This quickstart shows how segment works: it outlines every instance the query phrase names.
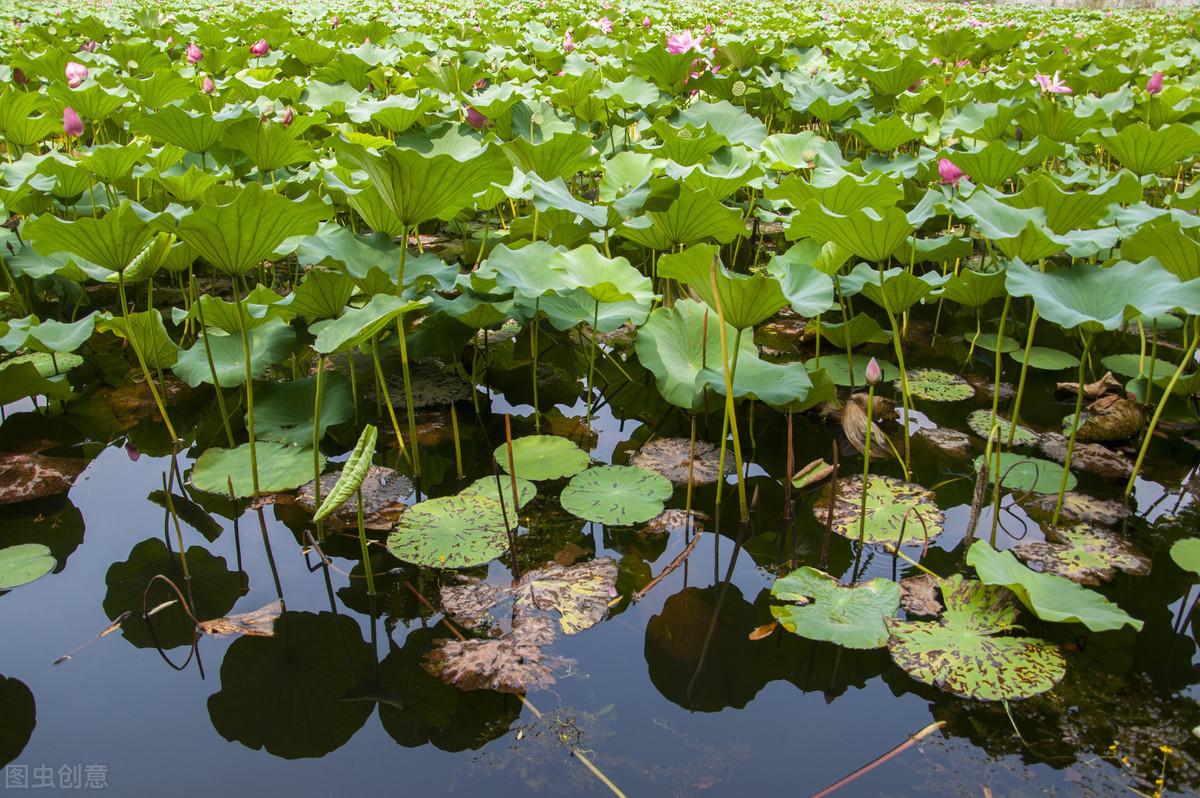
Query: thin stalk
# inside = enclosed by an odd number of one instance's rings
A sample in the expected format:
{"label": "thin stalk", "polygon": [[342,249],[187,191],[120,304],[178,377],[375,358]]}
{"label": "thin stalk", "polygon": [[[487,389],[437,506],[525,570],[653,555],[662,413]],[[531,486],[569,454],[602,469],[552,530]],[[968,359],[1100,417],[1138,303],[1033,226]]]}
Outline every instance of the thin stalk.
{"label": "thin stalk", "polygon": [[[312,442],[313,454],[314,496],[314,507],[320,508],[321,504],[321,490],[320,479],[321,475],[320,440],[320,427],[321,407],[323,390],[324,360],[323,355],[318,354],[317,367],[315,378],[314,419]],[[323,521],[317,520],[317,538],[323,540]]]}
{"label": "thin stalk", "polygon": [[1012,446],[1019,421],[1019,415],[1029,364],[1029,360],[1037,321],[1039,317],[1035,307],[1031,312],[1029,327],[1022,365],[1018,382],[1017,391],[1010,414],[1010,430],[1008,435],[1007,446]]}
{"label": "thin stalk", "polygon": [[[727,337],[722,303],[716,281],[717,260],[715,256],[710,266],[710,284],[718,315],[719,325],[719,335],[722,352],[722,359],[725,387],[725,413],[731,425],[738,487],[740,518],[743,523],[749,522],[749,510],[744,481],[744,472],[740,439],[736,418],[733,395],[733,378],[730,366]],[[722,481],[718,480],[718,488]]]}
{"label": "thin stalk", "polygon": [[600,303],[598,299],[594,299],[595,304],[590,339],[589,362],[587,383],[586,426],[590,435],[591,430],[591,419],[593,403],[594,369],[595,363],[596,341],[599,307]]}
{"label": "thin stalk", "polygon": [[197,309],[202,336],[202,344],[210,374],[212,380],[224,431],[229,448],[234,448],[235,444],[223,393],[218,377],[208,338],[208,329],[205,323],[204,314],[195,283],[194,275],[189,272],[189,284],[192,293],[196,294],[197,298],[194,304]]}
{"label": "thin stalk", "polygon": [[[253,493],[256,499],[260,494],[253,411],[253,376],[251,364],[251,350],[248,329],[248,320],[240,293],[237,289],[236,277],[233,287],[235,301],[239,317],[239,330],[243,347],[245,387],[247,400],[247,424]],[[243,281],[243,287],[249,292]]]}
{"label": "thin stalk", "polygon": [[860,505],[859,544],[860,550],[865,541],[865,526],[866,508],[869,485],[869,478],[871,435],[873,420],[873,402],[875,390],[875,385],[868,381],[867,423],[866,427],[864,453],[863,481]]}
{"label": "thin stalk", "polygon": [[1133,467],[1132,473],[1123,493],[1124,497],[1128,498],[1132,491],[1141,468],[1147,451],[1152,440],[1155,429],[1167,402],[1171,395],[1175,386],[1188,365],[1192,363],[1197,347],[1200,342],[1200,316],[1195,319],[1195,331],[1190,344],[1177,368],[1159,400],[1145,432],[1143,440]]}
{"label": "thin stalk", "polygon": [[391,423],[398,442],[399,450],[406,460],[411,460],[401,433],[398,420],[395,413],[379,359],[377,339],[373,337],[371,343],[372,358],[378,394],[383,397],[382,403],[386,406]]}
{"label": "thin stalk", "polygon": [[[396,327],[399,340],[403,383],[405,391],[407,420],[412,451],[411,458],[414,476],[419,479],[421,473],[419,453],[417,442],[414,404],[412,394],[410,369],[409,364],[403,320],[403,313],[396,317]],[[403,294],[403,288],[408,236],[407,226],[403,226],[401,239],[402,243],[399,255],[398,277],[397,284],[397,297]]]}
{"label": "thin stalk", "polygon": [[911,402],[908,384],[901,337],[901,332],[897,325],[897,319],[890,307],[887,298],[882,268],[880,274],[880,299],[892,329],[893,346],[897,358],[901,381],[904,446],[904,463],[906,470],[911,460],[910,451],[910,442],[909,419]]}
{"label": "thin stalk", "polygon": [[369,596],[376,596],[374,579],[365,529],[362,491],[361,487],[356,491],[357,497],[357,528],[367,586],[367,592]]}
{"label": "thin stalk", "polygon": [[1071,432],[1068,443],[1063,471],[1051,524],[1056,526],[1060,514],[1069,477],[1070,467],[1080,421],[1084,391],[1086,365],[1091,346],[1095,336],[1084,333],[1084,347],[1079,366],[1076,404],[1071,426]]}
{"label": "thin stalk", "polygon": [[130,319],[128,311],[123,272],[118,272],[118,286],[122,317],[124,321],[129,342],[134,351],[147,386],[167,429],[172,441],[179,440],[150,371],[138,341],[136,333]]}
{"label": "thin stalk", "polygon": [[456,467],[457,478],[461,480],[464,476],[459,426],[455,405],[452,402],[450,407]]}

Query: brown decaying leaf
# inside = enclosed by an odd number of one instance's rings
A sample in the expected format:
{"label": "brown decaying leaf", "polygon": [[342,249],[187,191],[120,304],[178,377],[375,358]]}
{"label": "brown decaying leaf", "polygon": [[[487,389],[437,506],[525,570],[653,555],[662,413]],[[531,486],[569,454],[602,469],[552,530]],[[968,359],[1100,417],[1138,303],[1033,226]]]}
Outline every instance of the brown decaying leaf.
{"label": "brown decaying leaf", "polygon": [[915,437],[925,440],[946,454],[958,457],[968,457],[974,449],[974,444],[971,437],[959,431],[943,427],[922,427],[915,433]]}
{"label": "brown decaying leaf", "polygon": [[[841,419],[842,430],[849,442],[858,452],[863,453],[866,447],[867,417],[866,407],[867,403],[867,396],[861,393],[852,395],[842,408]],[[874,407],[871,422],[871,458],[879,460],[890,459],[893,455],[884,433],[877,421],[890,415],[892,411],[891,405],[880,397],[875,397]]]}
{"label": "brown decaying leaf", "polygon": [[[677,485],[686,485],[689,477],[689,456],[692,451],[692,442],[687,438],[657,438],[644,445],[630,460],[632,465],[655,471]],[[715,483],[719,477],[720,455],[718,447],[708,441],[696,440],[694,447],[694,454],[691,458],[691,476],[693,485],[705,485]],[[725,468],[727,474],[732,472],[732,459],[727,457]]]}
{"label": "brown decaying leaf", "polygon": [[1140,406],[1132,400],[1116,395],[1105,395],[1090,404],[1081,416],[1081,421],[1077,433],[1077,440],[1090,442],[1124,440],[1135,436],[1141,430],[1144,419]]}
{"label": "brown decaying leaf", "polygon": [[275,632],[275,623],[283,611],[282,601],[277,600],[252,612],[231,615],[220,618],[199,622],[198,627],[206,634],[216,636],[239,635],[265,637],[273,637]]}
{"label": "brown decaying leaf", "polygon": [[[687,526],[688,517],[684,510],[674,508],[668,509],[645,524],[641,531],[650,534],[669,534],[672,530],[683,529]],[[704,530],[710,519],[706,514],[693,510],[691,514],[691,528],[695,531]]]}
{"label": "brown decaying leaf", "polygon": [[935,617],[941,614],[943,607],[938,598],[938,580],[930,574],[922,574],[915,576],[909,577],[900,581],[900,603],[905,612],[911,615]]}
{"label": "brown decaying leaf", "polygon": [[[1130,515],[1131,511],[1127,506],[1117,501],[1102,499],[1072,491],[1064,494],[1063,502],[1060,512],[1060,518],[1069,521],[1105,525],[1115,525]],[[1050,520],[1057,502],[1057,496],[1053,494],[1033,494],[1022,501],[1022,505],[1035,520]]]}
{"label": "brown decaying leaf", "polygon": [[546,654],[542,648],[555,638],[553,622],[545,617],[518,618],[509,634],[497,639],[446,640],[425,655],[425,668],[433,675],[464,690],[492,690],[508,693],[524,693],[530,690],[544,688],[556,683],[554,670],[572,662],[566,659]]}
{"label": "brown decaying leaf", "polygon": [[[1106,394],[1111,389],[1121,390],[1121,383],[1115,378],[1111,372],[1106,372],[1099,380],[1084,385],[1084,397],[1090,400],[1097,399]],[[1074,395],[1079,392],[1079,382],[1058,382],[1056,386],[1056,390]]]}
{"label": "brown decaying leaf", "polygon": [[87,464],[83,459],[56,457],[37,454],[0,453],[0,505],[32,500],[66,493]]}
{"label": "brown decaying leaf", "polygon": [[1036,570],[1059,575],[1084,585],[1097,585],[1115,578],[1117,570],[1140,577],[1150,572],[1151,562],[1139,549],[1118,535],[1087,524],[1081,524],[1069,530],[1046,529],[1046,541],[1022,541],[1013,546],[1013,553]]}
{"label": "brown decaying leaf", "polygon": [[[407,506],[403,500],[413,492],[412,483],[408,478],[392,469],[371,464],[362,484],[364,523],[365,528],[380,531],[391,531]],[[357,527],[357,501],[353,497],[324,519],[324,524],[331,529]],[[300,489],[291,502],[310,514],[316,511],[313,483],[309,482]],[[341,473],[336,472],[321,476],[321,496],[328,496]]]}
{"label": "brown decaying leaf", "polygon": [[[1127,479],[1132,473],[1132,464],[1126,457],[1099,444],[1077,441],[1072,453],[1071,470],[1087,472],[1108,479]],[[1068,441],[1066,437],[1056,433],[1048,432],[1041,435],[1038,445],[1042,452],[1049,458],[1059,463],[1065,463]]]}
{"label": "brown decaying leaf", "polygon": [[748,639],[752,641],[756,641],[764,639],[771,636],[775,632],[779,625],[777,621],[776,621],[757,627],[748,634]]}

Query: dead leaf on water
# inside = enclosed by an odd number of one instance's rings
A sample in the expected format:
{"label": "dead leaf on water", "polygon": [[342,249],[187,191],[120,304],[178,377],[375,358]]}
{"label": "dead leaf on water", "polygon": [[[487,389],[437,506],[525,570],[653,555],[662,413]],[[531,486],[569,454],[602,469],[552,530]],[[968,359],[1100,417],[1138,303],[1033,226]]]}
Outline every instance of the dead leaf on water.
{"label": "dead leaf on water", "polygon": [[[717,446],[707,441],[697,440],[694,445],[694,455],[689,457],[692,452],[692,441],[687,438],[657,438],[643,446],[631,460],[632,465],[658,472],[673,483],[679,485],[686,485],[689,477],[689,461],[691,465],[692,485],[705,485],[715,483],[720,475],[720,452]],[[732,458],[726,453],[725,474],[732,473]]]}
{"label": "dead leaf on water", "polygon": [[554,671],[572,661],[544,653],[543,647],[555,639],[553,621],[544,617],[518,618],[509,634],[497,639],[445,640],[425,656],[425,668],[433,675],[464,690],[492,690],[508,693],[521,693],[550,686],[556,682]]}
{"label": "dead leaf on water", "polygon": [[32,500],[66,493],[86,466],[86,461],[74,458],[55,457],[38,454],[0,453],[0,505]]}
{"label": "dead leaf on water", "polygon": [[[1094,401],[1107,393],[1111,389],[1121,390],[1122,385],[1113,375],[1111,371],[1104,374],[1099,380],[1084,385],[1084,397]],[[1056,386],[1056,390],[1074,395],[1079,393],[1079,382],[1058,382]]]}
{"label": "dead leaf on water", "polygon": [[916,576],[909,577],[900,581],[900,606],[910,615],[934,617],[941,614],[943,607],[938,597],[938,580],[930,574],[921,574]]}
{"label": "dead leaf on water", "polygon": [[282,601],[277,600],[263,607],[248,613],[234,614],[219,618],[199,622],[198,626],[203,633],[214,636],[238,635],[264,637],[273,637],[275,632],[275,623],[283,611]]}

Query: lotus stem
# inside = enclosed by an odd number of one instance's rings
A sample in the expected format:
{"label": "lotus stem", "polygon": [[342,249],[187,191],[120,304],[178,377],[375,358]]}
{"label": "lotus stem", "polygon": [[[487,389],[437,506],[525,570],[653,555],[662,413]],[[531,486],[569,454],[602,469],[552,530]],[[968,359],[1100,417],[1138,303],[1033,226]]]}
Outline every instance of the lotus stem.
{"label": "lotus stem", "polygon": [[386,406],[393,429],[396,436],[400,453],[411,463],[411,458],[405,445],[384,376],[378,354],[378,346],[377,339],[373,337],[371,343],[372,358],[378,393],[382,398],[382,403]]}
{"label": "lotus stem", "polygon": [[[1030,353],[1032,348],[1036,325],[1039,317],[1035,306],[1031,312],[1028,332],[1020,374],[1018,382],[1017,391],[1010,414],[1010,428],[1007,441],[1007,446],[1012,447],[1019,420],[1019,415],[1029,364]],[[997,357],[1001,356],[997,351]]]}
{"label": "lotus stem", "polygon": [[151,374],[137,338],[137,334],[131,321],[128,311],[123,272],[118,272],[118,290],[122,316],[125,323],[127,337],[134,352],[145,381],[170,436],[172,441],[179,440],[162,399]]}
{"label": "lotus stem", "polygon": [[532,386],[535,431],[540,433],[540,411],[538,391],[538,366],[540,351],[540,322],[539,313],[540,297],[536,297],[534,314],[530,331],[530,345],[532,364],[532,372],[531,376]]}
{"label": "lotus stem", "polygon": [[863,480],[860,504],[859,542],[860,548],[864,545],[865,537],[865,522],[867,498],[869,483],[869,476],[871,444],[871,436],[873,421],[873,403],[875,392],[875,385],[868,380],[867,418],[864,449]]}
{"label": "lotus stem", "polygon": [[1153,323],[1150,357],[1146,380],[1145,397],[1144,404],[1148,406],[1153,401],[1152,399],[1154,388],[1154,376],[1157,357],[1158,345],[1158,322],[1156,318]]}
{"label": "lotus stem", "polygon": [[[324,359],[323,355],[318,354],[315,382],[314,411],[314,423],[312,440],[313,456],[314,490],[314,507],[319,508],[321,504],[321,488],[320,483],[321,471],[320,452],[319,448],[321,439],[320,424],[324,369]],[[323,521],[317,520],[317,528],[318,538],[323,540]]]}
{"label": "lotus stem", "polygon": [[[723,413],[720,448],[719,453],[719,473],[723,475],[725,466],[728,445],[727,440],[729,432],[729,421],[730,417],[728,413]],[[742,330],[740,329],[735,332],[734,349],[732,357],[733,361],[730,370],[731,380],[735,382],[739,355]],[[717,481],[716,492],[716,502],[719,506],[723,493],[724,481],[722,479]],[[705,332],[705,341],[707,341],[707,333]],[[702,368],[707,367],[702,364]]]}
{"label": "lotus stem", "polygon": [[[587,381],[586,421],[586,425],[589,435],[591,432],[592,411],[594,395],[594,373],[598,316],[600,304],[599,299],[594,299],[595,304],[590,339],[588,376]],[[535,387],[536,385],[536,372],[535,374]]]}
{"label": "lotus stem", "polygon": [[363,499],[361,486],[356,490],[357,504],[357,529],[367,587],[368,596],[374,597],[376,593],[373,572],[365,529]]}
{"label": "lotus stem", "polygon": [[204,318],[204,314],[195,283],[194,275],[189,270],[189,285],[191,292],[198,297],[194,304],[197,310],[202,334],[202,344],[217,400],[228,447],[232,449],[235,445],[234,438],[224,397],[215,366],[208,337],[208,330]]}
{"label": "lotus stem", "polygon": [[464,476],[459,426],[455,404],[451,403],[450,408],[455,456],[457,478],[461,480]]}
{"label": "lotus stem", "polygon": [[[880,299],[892,329],[893,347],[897,358],[901,382],[904,447],[904,456],[903,461],[906,471],[911,459],[909,421],[911,400],[909,390],[900,329],[898,328],[896,316],[890,308],[887,298],[882,268],[879,273]],[[871,411],[869,407],[868,414],[869,420]]]}
{"label": "lotus stem", "polygon": [[1064,499],[1074,447],[1080,422],[1084,392],[1085,372],[1090,348],[1095,337],[1084,332],[1084,346],[1079,365],[1077,392],[1075,407],[1063,470],[1054,511],[1051,522],[1052,526],[1057,524]]}
{"label": "lotus stem", "polygon": [[[722,352],[722,359],[725,387],[725,417],[731,425],[736,468],[739,500],[740,518],[743,523],[749,521],[749,508],[745,488],[743,462],[733,394],[733,378],[729,357],[727,335],[722,304],[716,281],[717,261],[715,257],[710,265],[710,285],[718,315],[719,325],[719,335]],[[719,509],[720,487],[723,481],[723,470],[719,470],[717,505]]]}
{"label": "lotus stem", "polygon": [[[248,320],[240,293],[234,284],[234,296],[239,318],[239,330],[243,347],[245,387],[247,399],[247,425],[253,494],[256,499],[260,492],[257,464],[256,446],[253,411],[253,372],[251,362],[251,351],[248,328]],[[249,290],[243,279],[243,287],[249,296]]]}
{"label": "lotus stem", "polygon": [[1189,346],[1172,376],[1156,406],[1146,430],[1133,467],[1132,472],[1124,491],[1123,496],[1127,499],[1131,494],[1144,461],[1145,456],[1152,440],[1155,429],[1163,411],[1178,381],[1188,366],[1192,362],[1200,340],[1200,317],[1195,317],[1195,330]]}
{"label": "lotus stem", "polygon": [[[402,374],[406,403],[406,412],[412,453],[411,460],[414,476],[419,480],[421,473],[419,451],[416,433],[415,412],[412,394],[410,371],[403,320],[403,312],[396,317],[396,326],[400,349]],[[402,296],[403,290],[408,238],[408,226],[402,226],[401,245],[399,256],[397,287],[397,296]]]}

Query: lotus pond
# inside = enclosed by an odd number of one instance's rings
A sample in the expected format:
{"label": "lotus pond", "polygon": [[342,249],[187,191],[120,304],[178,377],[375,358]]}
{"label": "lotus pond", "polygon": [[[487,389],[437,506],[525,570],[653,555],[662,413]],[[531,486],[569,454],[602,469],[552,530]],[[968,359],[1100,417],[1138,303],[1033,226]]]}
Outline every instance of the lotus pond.
{"label": "lotus pond", "polygon": [[1194,12],[1068,11],[896,3],[543,2],[244,4],[3,2],[0,50],[0,758],[7,790],[105,788],[118,793],[340,795],[371,788],[426,794],[735,795],[782,790],[821,795],[1195,794],[1200,788],[1199,619],[1193,611],[1200,568],[1200,215],[1200,49]]}

